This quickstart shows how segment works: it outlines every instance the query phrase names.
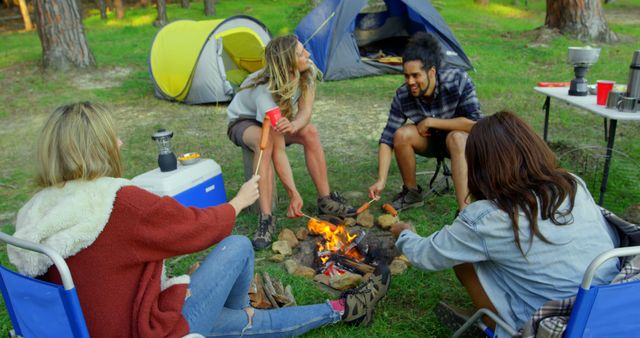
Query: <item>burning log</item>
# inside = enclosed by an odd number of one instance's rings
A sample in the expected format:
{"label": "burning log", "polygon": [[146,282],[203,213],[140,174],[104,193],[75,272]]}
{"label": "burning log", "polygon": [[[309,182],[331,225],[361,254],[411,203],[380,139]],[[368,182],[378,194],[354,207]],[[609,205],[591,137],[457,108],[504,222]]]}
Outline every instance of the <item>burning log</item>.
{"label": "burning log", "polygon": [[358,262],[348,257],[340,255],[334,255],[331,259],[335,260],[336,264],[343,266],[348,267],[348,270],[356,269],[359,274],[363,275],[367,273],[372,273],[375,269],[375,267],[365,263]]}

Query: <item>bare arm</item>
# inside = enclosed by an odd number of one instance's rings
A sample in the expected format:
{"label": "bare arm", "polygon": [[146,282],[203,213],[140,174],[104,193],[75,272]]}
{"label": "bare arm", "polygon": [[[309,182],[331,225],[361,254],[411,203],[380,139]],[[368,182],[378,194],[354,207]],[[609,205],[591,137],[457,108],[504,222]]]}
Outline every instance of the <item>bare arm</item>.
{"label": "bare arm", "polygon": [[385,188],[391,161],[393,150],[389,145],[382,143],[379,145],[378,162],[378,179],[369,189],[369,197],[373,199],[380,197],[380,192]]}
{"label": "bare arm", "polygon": [[426,136],[429,128],[444,130],[457,130],[464,131],[469,133],[471,129],[476,122],[465,117],[458,117],[450,119],[443,119],[428,117],[423,120],[417,125],[418,131],[422,136]]}
{"label": "bare arm", "polygon": [[276,127],[276,130],[281,133],[285,133],[296,134],[300,130],[307,126],[310,123],[312,114],[312,108],[315,97],[315,90],[312,88],[308,88],[306,94],[307,95],[302,95],[298,101],[298,111],[294,119],[291,121],[285,118],[280,119]]}

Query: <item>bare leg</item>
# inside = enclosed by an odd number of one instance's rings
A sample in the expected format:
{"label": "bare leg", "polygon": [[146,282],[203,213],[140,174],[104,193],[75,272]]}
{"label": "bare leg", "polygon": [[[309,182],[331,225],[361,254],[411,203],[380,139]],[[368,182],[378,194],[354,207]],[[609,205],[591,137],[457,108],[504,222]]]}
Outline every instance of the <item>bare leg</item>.
{"label": "bare leg", "polygon": [[394,151],[396,160],[399,167],[403,182],[407,188],[414,189],[417,187],[416,176],[416,153],[422,153],[426,151],[427,147],[427,139],[419,135],[415,125],[405,125],[397,130],[394,136]]}
{"label": "bare leg", "polygon": [[[485,308],[497,313],[497,310],[485,292],[480,283],[474,268],[472,264],[468,263],[464,263],[453,267],[455,273],[460,282],[462,283],[470,297],[476,309]],[[496,323],[487,316],[483,316],[483,322],[495,331]]]}
{"label": "bare leg", "polygon": [[[263,152],[258,173],[260,177],[258,184],[260,194],[259,199],[259,203],[260,209],[263,214],[271,215],[273,186],[274,175],[271,160],[272,156],[273,144],[270,140]],[[255,171],[257,165],[260,153],[260,146],[261,128],[256,126],[250,126],[245,131],[242,137],[244,143],[253,149],[254,157],[253,167]]]}
{"label": "bare leg", "polygon": [[323,197],[329,195],[330,191],[325,156],[324,151],[322,146],[317,128],[312,124],[309,124],[294,135],[286,135],[286,141],[290,143],[300,144],[304,147],[305,160],[307,169],[316,188],[319,197]]}
{"label": "bare leg", "polygon": [[451,157],[452,176],[457,203],[460,210],[466,207],[469,203],[468,179],[467,166],[465,155],[466,142],[468,135],[466,132],[460,131],[450,131],[445,141]]}

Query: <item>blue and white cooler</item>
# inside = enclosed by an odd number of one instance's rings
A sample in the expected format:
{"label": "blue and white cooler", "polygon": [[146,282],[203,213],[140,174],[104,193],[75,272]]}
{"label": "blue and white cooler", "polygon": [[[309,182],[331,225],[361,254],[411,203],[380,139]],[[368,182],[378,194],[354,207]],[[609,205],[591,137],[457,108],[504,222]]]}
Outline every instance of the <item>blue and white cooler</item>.
{"label": "blue and white cooler", "polygon": [[189,165],[183,165],[179,163],[176,170],[165,172],[161,172],[159,167],[133,178],[132,181],[137,186],[160,196],[169,196],[174,197],[177,201],[186,206],[190,206],[202,208],[213,206],[227,202],[226,194],[221,169],[218,163],[211,159],[201,159],[194,163]]}

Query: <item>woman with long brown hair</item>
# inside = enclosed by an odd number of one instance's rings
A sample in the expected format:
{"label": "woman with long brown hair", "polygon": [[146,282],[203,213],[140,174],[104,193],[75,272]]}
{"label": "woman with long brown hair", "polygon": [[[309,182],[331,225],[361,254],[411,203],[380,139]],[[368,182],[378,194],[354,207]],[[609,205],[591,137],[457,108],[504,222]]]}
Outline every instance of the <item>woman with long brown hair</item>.
{"label": "woman with long brown hair", "polygon": [[[617,235],[609,227],[582,180],[559,166],[554,154],[542,139],[521,119],[513,113],[502,111],[478,121],[469,134],[465,152],[468,168],[468,185],[473,202],[449,225],[425,238],[410,231],[407,224],[396,224],[391,230],[398,238],[397,245],[416,266],[426,270],[434,271],[453,267],[458,277],[467,290],[475,306],[495,310],[511,327],[520,328],[546,300],[567,298],[575,294],[587,265],[598,255],[616,246],[618,241]],[[596,275],[595,282],[608,283],[618,271],[615,261],[608,261]],[[505,335],[497,328],[499,336]]]}
{"label": "woman with long brown hair", "polygon": [[[276,38],[270,41],[265,50],[265,67],[250,75],[243,83],[240,90],[233,99],[228,108],[228,136],[233,143],[254,152],[254,168],[261,162],[258,173],[261,177],[259,184],[261,194],[259,199],[260,217],[253,239],[254,248],[261,249],[270,247],[275,230],[275,222],[272,212],[273,165],[290,199],[287,216],[293,218],[302,216],[303,200],[296,187],[291,168],[285,149],[287,144],[299,144],[303,146],[307,170],[317,190],[318,215],[329,215],[341,218],[355,215],[355,211],[339,193],[330,191],[325,157],[318,130],[311,122],[312,108],[315,97],[315,85],[321,74],[311,60],[309,53],[293,34]],[[277,107],[282,115],[273,128],[267,126],[270,130],[265,150],[261,148],[261,133],[266,113]]]}

